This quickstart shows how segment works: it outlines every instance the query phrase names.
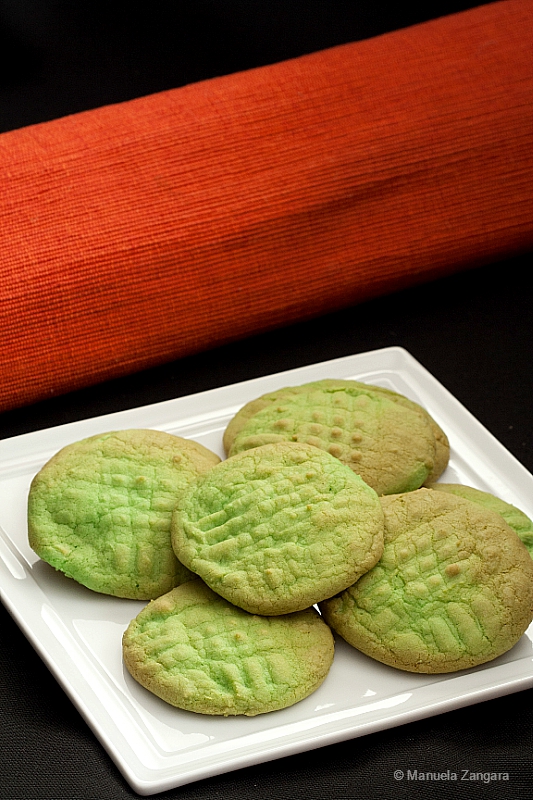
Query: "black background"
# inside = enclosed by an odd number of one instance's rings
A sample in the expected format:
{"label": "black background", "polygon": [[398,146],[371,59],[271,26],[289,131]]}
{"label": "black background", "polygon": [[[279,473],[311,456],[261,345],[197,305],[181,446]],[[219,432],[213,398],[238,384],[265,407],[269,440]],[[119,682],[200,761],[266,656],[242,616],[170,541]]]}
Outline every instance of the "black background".
{"label": "black background", "polygon": [[391,3],[345,0],[162,0],[136,4],[122,0],[0,0],[0,130],[7,130],[205,79],[275,62],[339,44],[366,38],[480,4],[455,1],[437,0],[422,11],[414,2]]}
{"label": "black background", "polygon": [[[530,256],[524,255],[472,270],[332,314],[95,387],[0,415],[0,437],[4,438],[82,418],[151,403],[311,363],[393,345],[405,347],[500,440],[529,471],[533,471],[533,368],[532,290],[527,278]],[[265,2],[157,2],[133,7],[125,2],[68,2],[64,0],[0,0],[0,130],[7,130],[218,75],[273,62],[348,41],[365,38],[475,5],[467,3],[436,3],[425,13],[409,4],[269,0]],[[481,798],[532,798],[532,711],[533,690],[528,690],[339,744],[194,783],[158,796],[183,800],[208,800],[225,797],[295,800],[428,797]],[[135,797],[113,763],[4,608],[0,606],[0,799],[5,800],[104,800]],[[509,782],[439,782],[434,785],[394,780],[394,770],[509,772]]]}

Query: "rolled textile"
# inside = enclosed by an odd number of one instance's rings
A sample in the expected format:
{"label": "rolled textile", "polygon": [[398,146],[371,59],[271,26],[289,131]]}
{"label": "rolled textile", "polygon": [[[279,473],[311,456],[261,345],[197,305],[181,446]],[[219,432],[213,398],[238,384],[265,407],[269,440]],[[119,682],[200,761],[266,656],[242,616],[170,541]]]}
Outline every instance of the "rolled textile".
{"label": "rolled textile", "polygon": [[533,3],[529,0],[503,0],[374,38],[0,134],[0,224],[2,239],[0,258],[0,410],[6,410],[163,363],[243,337],[347,307],[400,288],[531,249],[533,242]]}

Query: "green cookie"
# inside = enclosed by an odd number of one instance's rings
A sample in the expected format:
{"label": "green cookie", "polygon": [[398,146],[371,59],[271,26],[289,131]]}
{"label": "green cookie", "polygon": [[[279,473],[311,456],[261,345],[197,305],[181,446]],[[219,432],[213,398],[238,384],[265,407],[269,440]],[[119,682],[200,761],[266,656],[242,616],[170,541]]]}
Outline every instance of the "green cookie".
{"label": "green cookie", "polygon": [[533,558],[533,521],[521,510],[489,493],[467,486],[455,484],[434,483],[429,487],[435,490],[446,492],[462,497],[500,514],[511,528],[515,531]]}
{"label": "green cookie", "polygon": [[344,589],[375,564],[383,548],[383,513],[376,493],[348,468],[332,456],[311,445],[281,442],[245,451],[219,464],[188,488],[174,514],[172,524],[172,542],[179,559],[219,594],[236,605],[252,613],[271,615],[290,613],[307,607]]}
{"label": "green cookie", "polygon": [[83,585],[97,592],[133,599],[152,599],[193,576],[176,558],[170,542],[171,515],[180,494],[196,476],[207,471],[220,461],[219,457],[201,445],[163,432],[140,429],[99,434],[67,446],[50,459],[32,481],[28,502],[28,530],[30,546],[43,560]]}
{"label": "green cookie", "polygon": [[516,535],[498,514],[457,496],[421,488],[413,493],[381,498],[385,519],[385,543],[383,555],[377,565],[346,591],[320,605],[323,617],[345,640],[364,653],[388,665],[412,672],[445,673],[482,664],[508,651],[526,631],[533,617],[533,561]]}
{"label": "green cookie", "polygon": [[283,441],[293,441],[311,444],[333,455],[362,477],[379,495],[410,491],[438,478],[448,465],[449,447],[447,437],[430,415],[416,403],[395,392],[355,381],[327,379],[269,393],[245,405],[230,422],[224,434],[224,446],[228,456],[268,443]]}
{"label": "green cookie", "polygon": [[227,602],[197,579],[178,587],[148,604],[130,624],[123,637],[123,654],[125,663],[132,676],[144,687],[173,706],[189,711],[214,715],[255,715],[287,707],[305,698],[318,688],[325,678],[333,661],[334,643],[331,631],[313,608],[280,617],[266,617],[249,614]]}

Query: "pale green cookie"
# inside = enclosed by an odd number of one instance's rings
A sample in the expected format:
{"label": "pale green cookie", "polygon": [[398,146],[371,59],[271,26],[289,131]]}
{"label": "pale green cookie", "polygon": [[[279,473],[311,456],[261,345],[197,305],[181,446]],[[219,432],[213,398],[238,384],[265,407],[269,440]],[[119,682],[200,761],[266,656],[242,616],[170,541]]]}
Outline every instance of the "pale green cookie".
{"label": "pale green cookie", "polygon": [[213,592],[198,579],[178,587],[148,604],[130,624],[123,637],[123,657],[129,672],[145,688],[172,705],[184,710],[213,715],[255,715],[288,707],[308,696],[318,688],[328,673],[334,657],[334,642],[332,632],[313,608],[280,617],[264,617],[250,614],[234,606]]}
{"label": "pale green cookie", "polygon": [[434,481],[442,474],[448,462],[449,448],[447,437],[430,415],[416,403],[392,391],[355,381],[327,379],[293,387],[288,387],[264,395],[245,405],[229,423],[224,435],[224,446],[228,456],[268,443],[283,441],[295,441],[310,444],[330,453],[352,469],[380,495],[415,490],[429,480]]}
{"label": "pale green cookie", "polygon": [[28,532],[30,545],[39,556],[58,570],[94,591],[126,598],[149,599],[156,597],[182,582],[191,579],[191,573],[175,558],[170,539],[171,516],[179,496],[191,480],[210,469],[220,461],[219,457],[201,445],[163,432],[140,429],[99,434],[67,446],[50,459],[32,481],[28,502]]}
{"label": "pale green cookie", "polygon": [[465,498],[482,506],[493,510],[501,515],[507,523],[516,533],[527,548],[533,558],[533,521],[521,510],[489,493],[467,486],[456,484],[434,483],[429,487],[439,491],[448,492]]}
{"label": "pale green cookie", "polygon": [[249,612],[269,615],[284,614],[305,608],[344,589],[375,564],[383,549],[383,513],[376,493],[348,468],[332,456],[311,445],[281,442],[246,451],[220,463],[187,490],[173,516],[172,542],[179,559],[220,595]]}
{"label": "pale green cookie", "polygon": [[428,489],[421,489],[411,493],[381,498],[385,519],[385,545],[383,554],[377,565],[346,591],[320,605],[324,619],[347,641],[362,652],[388,665],[409,671],[425,673],[445,673],[475,666],[491,660],[510,649],[526,631],[533,617],[533,562],[523,544],[498,514],[457,496]]}

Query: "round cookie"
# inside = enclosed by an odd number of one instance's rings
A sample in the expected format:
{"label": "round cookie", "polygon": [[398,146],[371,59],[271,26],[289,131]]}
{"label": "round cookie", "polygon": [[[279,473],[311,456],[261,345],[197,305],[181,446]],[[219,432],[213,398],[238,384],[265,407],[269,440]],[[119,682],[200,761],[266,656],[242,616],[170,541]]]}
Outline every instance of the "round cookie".
{"label": "round cookie", "polygon": [[441,475],[448,463],[449,447],[447,437],[430,415],[416,403],[395,392],[355,381],[326,379],[294,387],[287,387],[264,395],[246,404],[229,423],[224,434],[224,446],[228,456],[271,442],[294,441],[311,444],[335,456],[363,478],[380,495],[415,490],[429,480],[434,481]]}
{"label": "round cookie", "polygon": [[533,559],[533,522],[524,512],[512,505],[489,493],[472,487],[459,484],[436,483],[431,484],[429,488],[453,494],[462,497],[500,514],[506,522],[515,532],[526,547]]}
{"label": "round cookie", "polygon": [[219,464],[189,487],[172,517],[172,542],[179,559],[219,594],[236,605],[252,613],[271,615],[284,614],[303,609],[346,588],[376,563],[383,549],[383,513],[376,493],[348,468],[332,456],[310,445],[282,442],[245,451]]}
{"label": "round cookie", "polygon": [[185,710],[212,715],[255,715],[287,707],[310,695],[324,680],[332,664],[334,652],[333,635],[316,610],[308,609],[280,617],[264,617],[250,614],[234,606],[213,592],[200,580],[196,579],[173,590],[148,604],[130,624],[123,637],[123,657],[129,672],[144,687],[170,704]]}
{"label": "round cookie", "polygon": [[28,533],[30,545],[39,556],[58,570],[94,591],[130,599],[152,599],[193,576],[176,558],[170,542],[171,516],[179,496],[191,480],[220,462],[219,457],[198,443],[155,430],[134,429],[96,435],[64,447],[47,462],[32,481],[28,501]]}
{"label": "round cookie", "polygon": [[510,649],[527,629],[533,617],[533,561],[522,543],[499,515],[457,496],[424,488],[411,493],[381,498],[385,519],[385,543],[383,555],[377,565],[346,591],[320,605],[323,617],[345,640],[364,653],[388,665],[412,672],[445,673],[475,666],[491,660]]}

